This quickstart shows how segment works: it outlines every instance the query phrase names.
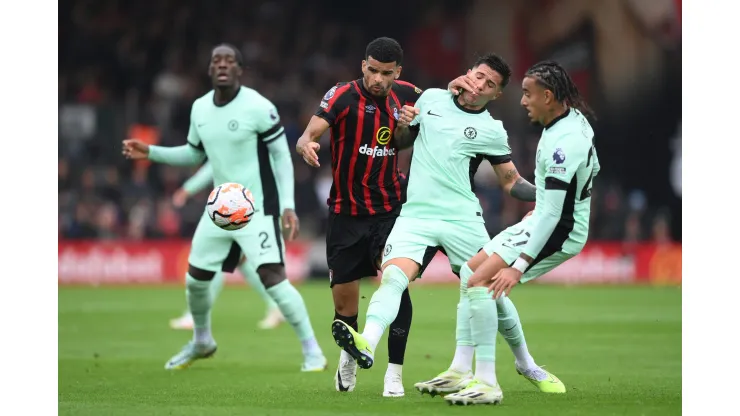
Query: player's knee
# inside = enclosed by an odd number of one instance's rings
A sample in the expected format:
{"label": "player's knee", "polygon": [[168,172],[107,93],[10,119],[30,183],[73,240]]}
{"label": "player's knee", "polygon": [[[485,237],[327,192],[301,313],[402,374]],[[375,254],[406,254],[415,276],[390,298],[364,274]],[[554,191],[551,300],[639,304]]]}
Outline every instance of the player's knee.
{"label": "player's knee", "polygon": [[285,269],[282,264],[266,264],[259,267],[257,271],[261,281],[267,290],[268,289],[286,280]]}
{"label": "player's knee", "polygon": [[205,270],[189,264],[188,273],[193,279],[201,281],[209,281],[213,279],[216,273],[217,272]]}
{"label": "player's knee", "polygon": [[355,281],[333,285],[331,289],[335,308],[335,311],[340,314],[346,316],[353,316],[358,314],[359,294],[359,280]]}

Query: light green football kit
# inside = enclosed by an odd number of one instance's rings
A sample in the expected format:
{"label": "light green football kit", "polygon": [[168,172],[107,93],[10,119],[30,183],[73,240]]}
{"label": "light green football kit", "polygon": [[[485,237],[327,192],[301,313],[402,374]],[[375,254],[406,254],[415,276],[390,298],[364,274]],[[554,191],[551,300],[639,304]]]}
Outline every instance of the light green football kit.
{"label": "light green football kit", "polygon": [[449,91],[440,89],[427,89],[414,105],[420,110],[410,127],[420,129],[414,145],[407,191],[407,199],[386,242],[383,263],[395,258],[409,258],[422,265],[425,251],[439,247],[444,250],[455,273],[490,240],[484,224],[480,202],[474,192],[473,177],[483,159],[487,159],[493,165],[507,162],[511,160],[507,134],[501,121],[494,119],[485,108],[475,111],[463,108]]}
{"label": "light green football kit", "polygon": [[544,129],[537,148],[535,174],[536,198],[534,213],[520,222],[506,229],[485,245],[484,249],[488,255],[496,253],[510,266],[523,252],[534,259],[520,280],[524,283],[545,274],[579,253],[586,243],[589,226],[592,181],[601,169],[593,141],[594,133],[588,121],[578,110],[571,109]]}

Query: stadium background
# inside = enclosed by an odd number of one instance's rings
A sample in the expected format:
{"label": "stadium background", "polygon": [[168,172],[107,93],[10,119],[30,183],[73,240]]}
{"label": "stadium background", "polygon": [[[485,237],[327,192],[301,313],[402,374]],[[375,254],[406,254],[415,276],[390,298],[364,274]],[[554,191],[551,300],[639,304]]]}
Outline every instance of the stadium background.
{"label": "stadium background", "polygon": [[[594,185],[590,242],[583,253],[540,281],[574,283],[599,282],[681,284],[681,0],[616,0],[436,1],[412,0],[394,4],[392,10],[356,8],[350,2],[298,1],[142,2],[72,0],[59,3],[59,284],[87,283],[178,282],[184,277],[190,240],[208,191],[195,195],[183,209],[175,209],[170,202],[173,193],[198,167],[180,168],[129,162],[120,156],[121,140],[134,137],[165,145],[185,144],[190,104],[209,89],[206,67],[211,46],[224,40],[240,47],[247,65],[243,82],[272,100],[280,110],[291,150],[326,90],[339,81],[359,78],[365,45],[376,36],[397,38],[405,50],[402,78],[423,88],[440,87],[464,71],[477,54],[495,50],[514,67],[514,76],[502,99],[490,106],[493,115],[505,122],[518,169],[531,180],[538,131],[527,123],[525,111],[519,107],[521,74],[535,61],[552,57],[565,65],[600,117],[595,127],[602,170]],[[297,211],[302,221],[301,240],[288,245],[288,270],[290,279],[327,278],[324,243],[326,200],[331,179],[328,162],[315,171],[294,154]],[[475,177],[488,228],[492,234],[519,220],[532,206],[501,195],[491,169],[483,164]],[[431,266],[423,282],[455,281],[442,257]],[[327,160],[329,146],[323,146],[320,158]],[[402,168],[408,168],[408,153],[403,153]]]}

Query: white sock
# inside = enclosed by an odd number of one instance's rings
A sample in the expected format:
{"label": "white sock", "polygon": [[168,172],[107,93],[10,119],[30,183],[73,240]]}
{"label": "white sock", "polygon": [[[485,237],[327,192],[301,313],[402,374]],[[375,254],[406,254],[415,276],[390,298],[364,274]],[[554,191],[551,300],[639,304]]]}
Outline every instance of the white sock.
{"label": "white sock", "polygon": [[512,346],[511,349],[516,359],[516,365],[519,369],[524,370],[529,370],[535,368],[537,366],[533,358],[529,352],[526,343],[523,343],[517,346]]}
{"label": "white sock", "polygon": [[195,327],[194,332],[193,339],[194,343],[201,345],[207,345],[213,342],[212,338],[211,331],[209,327],[200,327],[202,328]]}
{"label": "white sock", "polygon": [[454,357],[450,369],[464,374],[472,371],[473,359],[475,350],[473,346],[463,345],[457,345],[456,348]]}
{"label": "white sock", "polygon": [[342,350],[341,349],[340,360],[342,362],[350,361],[354,362],[354,360],[346,351]]}
{"label": "white sock", "polygon": [[384,328],[379,325],[378,323],[370,321],[371,322],[367,322],[362,334],[362,335],[368,342],[373,352],[374,352],[384,332]]}
{"label": "white sock", "polygon": [[304,356],[314,355],[318,355],[322,354],[322,352],[317,341],[315,337],[311,337],[311,338],[301,341],[302,349]]}
{"label": "white sock", "polygon": [[387,368],[386,375],[392,374],[396,374],[400,376],[402,376],[402,371],[403,367],[402,365],[389,363]]}
{"label": "white sock", "polygon": [[490,386],[494,386],[497,385],[497,380],[495,370],[495,361],[482,361],[476,360],[476,365],[475,378],[480,381]]}

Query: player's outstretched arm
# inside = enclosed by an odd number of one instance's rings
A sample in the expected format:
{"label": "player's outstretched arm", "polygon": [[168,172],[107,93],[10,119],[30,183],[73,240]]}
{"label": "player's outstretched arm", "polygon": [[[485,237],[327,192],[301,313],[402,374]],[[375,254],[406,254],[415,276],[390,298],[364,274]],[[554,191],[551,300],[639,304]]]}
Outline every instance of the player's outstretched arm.
{"label": "player's outstretched arm", "polygon": [[317,153],[320,148],[320,146],[318,142],[323,134],[327,131],[330,126],[328,122],[323,118],[314,115],[310,120],[308,125],[296,144],[296,150],[303,158],[305,162],[311,166],[318,167],[320,166]]}
{"label": "player's outstretched arm", "polygon": [[534,202],[536,198],[536,187],[520,176],[512,160],[507,162],[493,165],[494,170],[504,191],[514,198],[528,202]]}
{"label": "player's outstretched arm", "polygon": [[188,198],[204,189],[210,185],[213,186],[213,173],[211,163],[206,162],[196,173],[185,182],[181,188],[177,190],[173,196],[173,202],[176,207],[183,207]]}

